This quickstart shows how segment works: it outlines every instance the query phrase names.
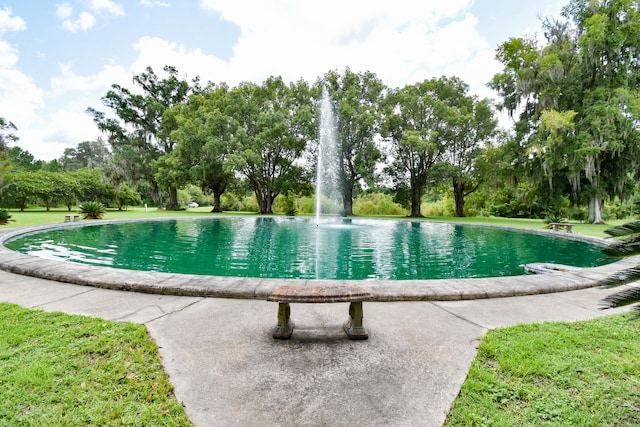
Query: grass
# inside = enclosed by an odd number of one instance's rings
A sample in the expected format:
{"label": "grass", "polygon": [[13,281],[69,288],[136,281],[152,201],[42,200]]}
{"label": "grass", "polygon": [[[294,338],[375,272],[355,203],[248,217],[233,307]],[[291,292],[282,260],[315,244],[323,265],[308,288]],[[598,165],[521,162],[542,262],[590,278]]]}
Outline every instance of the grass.
{"label": "grass", "polygon": [[490,331],[484,338],[464,384],[448,415],[445,425],[450,426],[635,426],[640,425],[640,346],[637,339],[640,334],[640,322],[629,320],[629,315],[615,315],[592,320],[572,323],[560,322],[518,326]]}
{"label": "grass", "polygon": [[144,326],[92,318],[31,310],[11,304],[0,303],[0,379],[1,384],[0,425],[13,426],[148,425],[189,426],[190,422],[172,393],[172,387],[162,369],[156,346],[149,336]]}

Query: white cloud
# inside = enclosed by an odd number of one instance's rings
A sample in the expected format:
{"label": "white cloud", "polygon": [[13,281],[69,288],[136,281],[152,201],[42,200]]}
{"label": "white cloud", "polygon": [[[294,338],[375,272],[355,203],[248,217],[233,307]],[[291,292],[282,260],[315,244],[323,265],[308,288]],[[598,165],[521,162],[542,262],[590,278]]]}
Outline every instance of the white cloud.
{"label": "white cloud", "polygon": [[171,4],[167,1],[149,0],[140,0],[139,4],[142,6],[147,7],[167,7]]}
{"label": "white cloud", "polygon": [[107,65],[97,74],[84,76],[74,73],[69,64],[64,64],[60,66],[60,74],[51,78],[51,94],[55,96],[64,95],[68,95],[72,92],[86,92],[98,90],[102,91],[103,95],[113,83],[126,84],[131,81],[131,73],[119,66]]}
{"label": "white cloud", "polygon": [[238,26],[241,32],[232,57],[221,70],[225,74],[220,78],[232,84],[239,80],[259,81],[270,75],[282,75],[285,79],[294,80],[301,77],[312,82],[330,69],[342,70],[347,67],[356,72],[368,70],[374,72],[389,86],[401,86],[444,74],[459,76],[485,97],[489,94],[484,85],[496,69],[493,59],[493,49],[478,32],[476,18],[467,14],[472,0],[459,0],[443,2],[405,2],[390,4],[385,0],[355,0],[351,1],[327,0],[312,8],[309,3],[292,0],[239,2],[231,0],[201,0],[201,7],[218,12],[222,18]]}
{"label": "white cloud", "polygon": [[225,78],[230,76],[228,64],[214,56],[205,54],[199,49],[190,50],[181,45],[154,37],[143,37],[136,42],[133,47],[139,53],[136,61],[131,65],[130,70],[134,75],[143,72],[146,67],[151,67],[159,74],[165,65],[172,65],[177,67],[178,71],[189,79],[199,76],[205,81],[210,80],[217,82],[223,80],[231,84],[237,80]]}
{"label": "white cloud", "polygon": [[122,16],[126,14],[125,13],[123,6],[109,0],[91,0],[90,8],[93,12],[98,14],[103,13],[107,13],[109,14]]}
{"label": "white cloud", "polygon": [[[6,68],[15,74],[0,75],[0,90],[10,89],[14,101],[23,93],[28,96],[32,123],[29,131],[22,131],[19,122],[8,116],[18,126],[21,141],[42,141],[36,146],[24,146],[38,158],[58,158],[64,148],[76,146],[79,141],[93,139],[101,134],[85,111],[88,106],[105,111],[99,100],[114,83],[136,90],[130,78],[151,66],[160,76],[164,65],[175,65],[184,78],[201,77],[201,81],[226,82],[233,86],[242,81],[260,82],[270,75],[280,75],[288,81],[303,78],[311,83],[330,70],[372,71],[390,87],[402,86],[442,75],[459,77],[469,85],[472,93],[487,98],[494,94],[484,85],[501,67],[494,59],[493,48],[479,32],[477,18],[470,14],[472,0],[405,2],[390,3],[386,0],[327,0],[317,3],[288,0],[245,0],[200,0],[201,7],[219,13],[221,18],[237,26],[240,32],[230,59],[223,60],[202,50],[157,37],[142,37],[131,44],[137,57],[129,63],[116,62],[105,65],[96,73],[80,75],[68,64],[62,65],[50,81],[50,89],[45,95],[27,78],[14,70],[18,60],[18,52],[9,44],[0,39],[0,69]],[[124,15],[123,7],[113,1],[84,0],[86,15],[84,19],[67,2],[57,6],[58,17],[74,30],[88,29],[105,14]],[[20,28],[19,20],[9,25],[11,13],[0,10],[0,36],[4,28]],[[139,0],[139,5],[147,7],[167,7],[168,0]],[[0,115],[11,106],[0,91]],[[43,114],[43,99],[47,100],[47,114]],[[34,117],[38,108],[42,118],[36,122]]]}
{"label": "white cloud", "polygon": [[6,6],[4,9],[0,9],[0,36],[6,32],[11,32],[25,30],[26,28],[26,24],[24,20],[20,17],[12,17],[12,10]]}
{"label": "white cloud", "polygon": [[76,20],[68,19],[63,19],[63,27],[67,30],[72,32],[81,31],[86,31],[92,28],[95,23],[95,17],[91,14],[87,12],[82,12]]}
{"label": "white cloud", "polygon": [[91,0],[88,6],[92,13],[83,10],[74,20],[74,9],[69,3],[61,3],[56,6],[56,13],[59,19],[61,19],[63,28],[71,32],[90,30],[95,25],[96,19],[94,14],[108,14],[121,16],[125,14],[124,8],[119,4],[115,3],[110,0]]}
{"label": "white cloud", "polygon": [[13,68],[17,65],[19,57],[18,56],[18,51],[6,41],[0,39],[0,69],[9,69]]}
{"label": "white cloud", "polygon": [[[21,72],[18,68],[19,51],[6,40],[0,39],[0,116],[4,117],[13,122],[19,129],[32,123],[36,117],[36,110],[43,106],[43,93],[36,85],[32,78]],[[23,19],[19,17],[13,17],[10,9],[6,8],[0,11],[0,35],[10,31],[20,31],[26,29],[26,25]]]}
{"label": "white cloud", "polygon": [[70,4],[66,3],[61,3],[56,6],[56,14],[59,18],[64,20],[69,18],[72,16],[73,12],[73,8]]}

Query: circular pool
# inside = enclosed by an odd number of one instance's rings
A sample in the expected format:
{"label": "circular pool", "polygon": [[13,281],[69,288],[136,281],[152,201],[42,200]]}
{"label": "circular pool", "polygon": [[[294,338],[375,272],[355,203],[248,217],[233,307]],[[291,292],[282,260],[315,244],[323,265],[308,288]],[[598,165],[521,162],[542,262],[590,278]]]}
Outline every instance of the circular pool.
{"label": "circular pool", "polygon": [[10,249],[37,257],[120,269],[217,276],[294,279],[349,280],[411,280],[475,278],[522,275],[525,263],[551,263],[571,265],[577,267],[595,267],[607,263],[600,251],[601,246],[592,242],[560,238],[549,233],[533,233],[508,229],[405,220],[333,219],[316,224],[312,219],[277,217],[228,217],[218,218],[123,222],[52,229],[17,237],[4,243]]}
{"label": "circular pool", "polygon": [[[631,257],[610,263],[600,258],[599,250],[606,242],[602,239],[545,230],[506,229],[497,227],[443,224],[408,220],[354,220],[322,222],[318,227],[311,219],[272,217],[233,217],[219,218],[179,218],[109,221],[84,221],[0,230],[0,269],[13,273],[61,282],[109,289],[182,296],[267,299],[282,285],[321,287],[353,285],[371,294],[370,301],[437,301],[518,296],[583,289],[624,280],[640,263],[640,257]],[[91,234],[109,234],[116,239],[102,248],[86,245],[87,254],[81,255],[74,248],[54,249],[60,256],[44,252],[34,256],[8,249],[24,237],[39,238],[50,232],[67,239],[69,233],[82,231]],[[478,239],[479,235],[489,235],[495,228],[505,232],[496,252],[496,259],[513,259],[511,274],[497,264],[496,271],[484,272],[492,277],[453,278],[455,272],[470,271],[471,260],[489,252],[489,242]],[[200,264],[215,264],[226,256],[237,261],[251,250],[265,256],[256,270],[259,277],[251,277],[237,265],[227,264],[220,275],[188,274],[162,271],[171,259],[183,267],[200,268]],[[389,246],[397,251],[395,265],[404,264],[416,270],[424,264],[426,253],[446,254],[445,279],[390,279],[407,274],[381,264],[390,257]],[[603,263],[596,267],[557,270],[547,274],[524,275],[523,263],[544,262],[588,266]],[[234,241],[208,238],[197,231],[207,223],[227,230],[226,234],[235,236]],[[131,247],[122,258],[138,259],[140,270],[121,269],[113,257],[125,243]],[[277,268],[272,267],[284,252],[304,253],[303,263]],[[156,241],[155,227],[173,227],[175,238],[161,245]],[[296,240],[277,243],[286,229],[285,225],[305,228]],[[339,237],[338,230],[370,228],[369,237]],[[362,279],[330,279],[331,271],[360,272]],[[539,234],[544,242],[531,257],[519,257]],[[463,248],[453,244],[456,234],[471,236],[473,244]],[[274,278],[269,271],[296,271],[300,278]],[[566,245],[570,250],[569,258],[558,259],[555,244]],[[579,255],[576,248],[587,242],[589,256]],[[165,251],[142,255],[142,245]],[[390,232],[398,229],[413,230],[401,237]],[[134,236],[126,227],[135,223],[139,231]],[[320,263],[317,254],[327,253],[328,262]],[[366,248],[362,244],[368,239],[380,245]],[[209,254],[203,258],[192,255],[202,250]],[[85,263],[67,261],[84,257]],[[342,243],[352,252],[341,252]],[[524,247],[514,243],[524,238]],[[360,264],[360,258],[370,259],[366,264]],[[436,230],[444,234],[435,239]],[[204,246],[197,245],[196,241],[206,242]],[[428,251],[411,252],[417,248]],[[179,245],[164,248],[164,244]]]}

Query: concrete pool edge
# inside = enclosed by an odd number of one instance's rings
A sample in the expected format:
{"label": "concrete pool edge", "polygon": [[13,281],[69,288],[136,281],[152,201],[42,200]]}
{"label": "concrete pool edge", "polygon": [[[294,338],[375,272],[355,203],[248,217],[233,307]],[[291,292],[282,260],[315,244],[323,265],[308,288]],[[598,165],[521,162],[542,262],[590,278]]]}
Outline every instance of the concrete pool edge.
{"label": "concrete pool edge", "polygon": [[[86,265],[41,258],[12,251],[4,246],[4,242],[15,237],[55,228],[72,227],[140,220],[102,221],[45,225],[41,226],[12,228],[0,231],[0,269],[17,274],[62,282],[99,288],[168,295],[266,300],[281,285],[310,286],[333,286],[356,285],[372,294],[371,301],[441,301],[464,300],[531,295],[576,290],[600,286],[605,283],[624,282],[630,271],[640,266],[640,256],[632,257],[598,267],[549,274],[483,278],[422,280],[355,280],[351,281],[331,280],[273,279],[209,276],[125,270],[108,267]],[[601,242],[605,240],[581,235],[558,236],[556,231],[554,237]],[[523,232],[552,233],[540,230],[515,229]],[[170,220],[175,218],[153,219],[156,220]]]}

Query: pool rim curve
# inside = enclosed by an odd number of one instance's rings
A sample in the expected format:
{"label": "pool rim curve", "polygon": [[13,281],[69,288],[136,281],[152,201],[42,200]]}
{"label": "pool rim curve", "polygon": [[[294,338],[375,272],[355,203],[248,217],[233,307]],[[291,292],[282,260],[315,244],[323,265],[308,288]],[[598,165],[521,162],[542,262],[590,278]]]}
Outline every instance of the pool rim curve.
{"label": "pool rim curve", "polygon": [[[300,286],[335,286],[356,285],[372,294],[370,301],[440,301],[491,298],[530,295],[584,289],[614,282],[624,282],[630,271],[640,266],[640,256],[626,258],[601,266],[547,274],[478,278],[452,279],[398,280],[369,279],[363,280],[282,279],[216,276],[208,276],[122,269],[46,259],[17,252],[5,247],[4,243],[19,236],[48,230],[118,223],[202,219],[202,217],[168,217],[116,220],[97,220],[49,224],[37,226],[18,227],[0,231],[0,270],[32,277],[98,288],[168,295],[266,300],[281,285]],[[543,234],[551,237],[585,241],[601,245],[606,244],[606,239],[569,233],[481,224],[448,223],[463,226],[497,228],[533,234]],[[415,219],[380,219],[387,221],[410,221]]]}

